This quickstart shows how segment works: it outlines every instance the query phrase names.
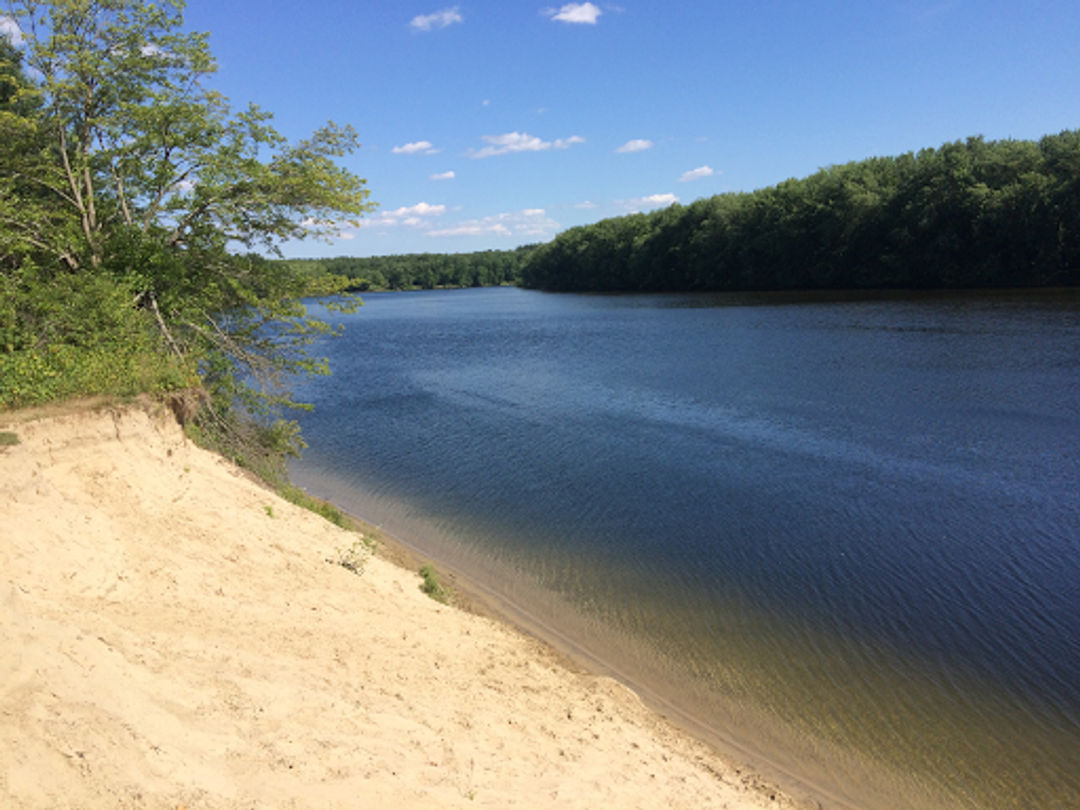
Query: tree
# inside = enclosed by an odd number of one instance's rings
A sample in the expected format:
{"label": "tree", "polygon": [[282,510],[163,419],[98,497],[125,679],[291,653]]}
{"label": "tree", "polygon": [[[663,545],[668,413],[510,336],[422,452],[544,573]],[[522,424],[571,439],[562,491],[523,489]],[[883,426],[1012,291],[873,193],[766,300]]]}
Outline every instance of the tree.
{"label": "tree", "polygon": [[[234,113],[223,96],[203,84],[215,69],[206,34],[182,31],[182,0],[145,3],[134,0],[24,0],[0,6],[0,14],[22,32],[17,61],[5,46],[0,77],[36,103],[11,110],[6,89],[0,96],[0,191],[0,261],[6,290],[20,290],[26,299],[53,285],[75,289],[106,284],[122,293],[143,324],[151,329],[158,348],[201,379],[213,396],[218,416],[238,406],[265,415],[295,403],[281,384],[291,372],[323,370],[302,348],[328,327],[306,316],[298,297],[313,292],[333,294],[345,286],[323,276],[313,291],[310,276],[259,260],[251,251],[276,252],[281,241],[331,235],[369,210],[367,183],[335,163],[358,146],[355,130],[329,123],[307,139],[290,145],[272,126],[270,114],[254,106]],[[9,314],[9,349],[40,350],[44,344],[70,340],[71,335],[52,332],[26,308]]]}
{"label": "tree", "polygon": [[1074,285],[1080,281],[1080,131],[1066,131],[1034,142],[1010,141],[987,142],[981,136],[895,157],[875,158],[824,168],[812,175],[748,193],[726,194],[653,212],[571,228],[529,253],[520,271],[525,286],[563,290],[722,290],[920,288]]}

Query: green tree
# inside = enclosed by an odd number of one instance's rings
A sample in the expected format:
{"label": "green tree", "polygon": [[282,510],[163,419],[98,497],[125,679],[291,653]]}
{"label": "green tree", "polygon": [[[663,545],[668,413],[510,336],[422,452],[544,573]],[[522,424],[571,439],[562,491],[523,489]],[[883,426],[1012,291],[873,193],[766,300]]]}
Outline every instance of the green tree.
{"label": "green tree", "polygon": [[[275,252],[282,241],[330,235],[371,208],[365,182],[336,163],[359,145],[353,128],[329,123],[305,140],[290,144],[273,128],[270,114],[254,106],[234,113],[223,96],[203,84],[215,69],[206,34],[182,31],[182,0],[147,3],[130,0],[26,0],[0,5],[0,14],[19,27],[22,41],[15,59],[10,43],[0,53],[0,79],[5,89],[0,92],[0,264],[5,289],[19,302],[0,314],[9,352],[38,352],[76,342],[73,328],[57,328],[58,318],[34,315],[51,290],[114,290],[110,311],[129,331],[136,321],[151,335],[155,350],[202,381],[213,396],[215,414],[225,420],[238,406],[267,418],[294,404],[286,382],[293,372],[323,372],[324,364],[303,350],[327,325],[307,317],[298,298],[309,293],[332,294],[344,288],[346,280],[294,271],[259,259],[252,251]],[[126,300],[126,314],[114,306]]]}
{"label": "green tree", "polygon": [[1080,281],[1080,131],[1067,131],[1038,141],[989,141],[976,137],[917,152],[827,167],[804,179],[792,179],[754,192],[721,195],[682,206],[570,228],[526,256],[519,273],[525,286],[563,290],[737,290],[871,288],[922,288],[1071,285]]}

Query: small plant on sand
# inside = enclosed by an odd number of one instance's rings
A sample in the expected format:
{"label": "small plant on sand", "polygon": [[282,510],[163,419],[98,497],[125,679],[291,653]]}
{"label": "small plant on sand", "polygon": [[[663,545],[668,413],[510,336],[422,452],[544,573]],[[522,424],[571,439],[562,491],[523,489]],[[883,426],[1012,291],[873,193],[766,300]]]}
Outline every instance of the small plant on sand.
{"label": "small plant on sand", "polygon": [[277,487],[278,494],[293,503],[317,514],[332,523],[344,529],[355,529],[354,521],[339,509],[331,503],[310,495],[302,489],[292,484],[284,483]]}
{"label": "small plant on sand", "polygon": [[440,582],[436,570],[429,564],[425,564],[419,569],[419,573],[422,578],[422,582],[420,586],[421,591],[440,603],[447,604],[450,597],[450,593]]}
{"label": "small plant on sand", "polygon": [[12,432],[0,431],[0,447],[19,445],[20,441],[18,435]]}
{"label": "small plant on sand", "polygon": [[371,554],[369,546],[361,536],[349,546],[337,549],[336,558],[327,558],[326,562],[338,565],[358,575],[362,574],[367,557]]}
{"label": "small plant on sand", "polygon": [[268,517],[273,518],[275,517],[273,507],[267,504],[264,508],[266,513]]}

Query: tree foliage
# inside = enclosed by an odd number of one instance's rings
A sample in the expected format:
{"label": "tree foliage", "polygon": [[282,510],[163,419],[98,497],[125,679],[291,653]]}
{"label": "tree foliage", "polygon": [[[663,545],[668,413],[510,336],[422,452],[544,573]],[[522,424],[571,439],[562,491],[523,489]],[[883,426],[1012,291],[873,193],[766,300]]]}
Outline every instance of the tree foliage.
{"label": "tree foliage", "polygon": [[519,279],[522,266],[535,245],[526,245],[513,250],[489,250],[455,254],[420,253],[370,257],[336,257],[328,259],[306,259],[284,260],[295,270],[316,276],[323,274],[348,277],[350,288],[359,291],[378,290],[429,289],[435,288],[496,286],[516,283]]}
{"label": "tree foliage", "polygon": [[521,272],[525,286],[564,290],[752,290],[866,288],[948,288],[1071,285],[1080,283],[1080,131],[1067,131],[1035,141],[988,141],[977,137],[891,158],[876,158],[823,169],[813,175],[750,193],[733,193],[570,229],[530,254]]}
{"label": "tree foliage", "polygon": [[22,32],[18,44],[0,38],[0,314],[0,398],[8,405],[53,394],[26,370],[40,367],[56,378],[49,358],[105,351],[119,358],[129,354],[163,372],[161,385],[199,382],[210,392],[215,416],[224,425],[237,407],[266,417],[293,403],[284,380],[295,371],[321,372],[325,365],[305,353],[304,345],[329,327],[306,317],[298,297],[312,293],[333,294],[345,288],[345,280],[322,276],[318,281],[261,258],[253,251],[272,252],[285,240],[324,236],[359,218],[370,206],[365,182],[336,163],[359,145],[353,128],[329,123],[304,140],[291,144],[273,128],[270,114],[253,105],[234,113],[223,96],[204,84],[215,69],[206,34],[183,31],[181,0],[145,4],[136,0],[24,0],[0,6],[0,14]]}

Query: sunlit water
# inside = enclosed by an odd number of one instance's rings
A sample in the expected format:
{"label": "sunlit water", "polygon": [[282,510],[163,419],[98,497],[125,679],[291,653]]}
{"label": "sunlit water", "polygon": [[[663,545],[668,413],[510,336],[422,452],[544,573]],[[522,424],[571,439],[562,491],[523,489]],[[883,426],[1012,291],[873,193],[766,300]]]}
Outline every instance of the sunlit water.
{"label": "sunlit water", "polygon": [[741,752],[811,786],[836,807],[1080,807],[1080,297],[1065,293],[836,300],[750,296],[587,296],[490,289],[369,295],[341,338],[318,347],[330,356],[334,375],[303,390],[317,410],[300,418],[311,449],[293,469],[293,479],[469,575],[536,627],[590,656]]}

